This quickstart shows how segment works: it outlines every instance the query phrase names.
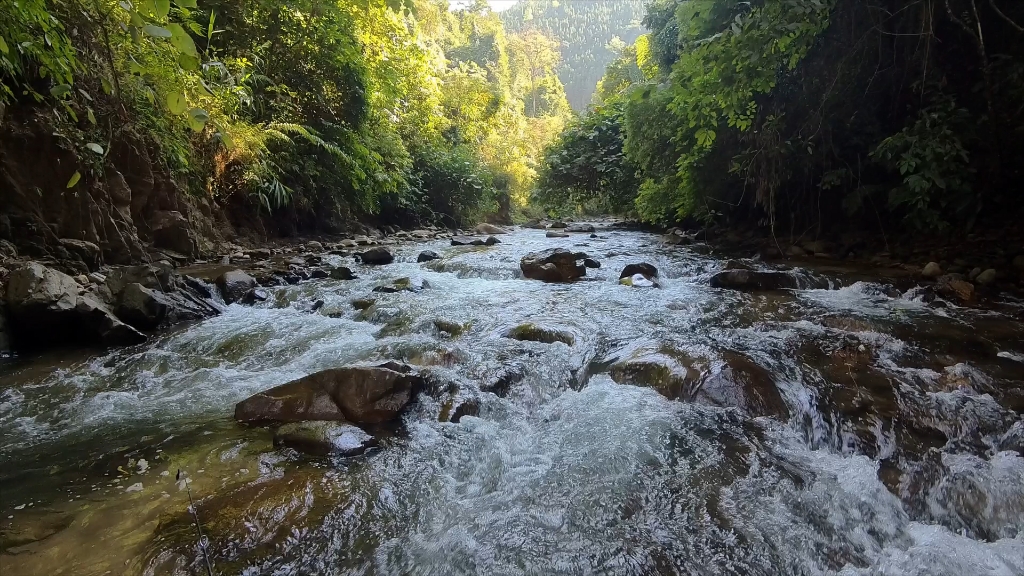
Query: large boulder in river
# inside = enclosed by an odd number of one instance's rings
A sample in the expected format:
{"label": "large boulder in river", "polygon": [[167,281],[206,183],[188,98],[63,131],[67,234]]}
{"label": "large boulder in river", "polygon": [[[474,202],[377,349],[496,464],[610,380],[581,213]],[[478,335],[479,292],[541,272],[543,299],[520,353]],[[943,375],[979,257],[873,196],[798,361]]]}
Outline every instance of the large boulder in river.
{"label": "large boulder in river", "polygon": [[348,423],[333,421],[308,421],[284,424],[274,432],[274,443],[278,446],[286,446],[305,453],[318,456],[354,456],[362,454],[369,448],[376,445],[376,439],[358,427]]}
{"label": "large boulder in river", "polygon": [[240,422],[261,424],[312,421],[345,421],[357,424],[380,424],[396,419],[422,387],[424,381],[407,366],[391,363],[380,366],[360,366],[330,369],[315,373],[257,394],[237,404],[234,416]]}
{"label": "large boulder in river", "polygon": [[363,264],[372,265],[384,265],[392,263],[394,260],[394,256],[387,248],[381,247],[374,247],[362,252],[355,254]]}
{"label": "large boulder in river", "polygon": [[231,270],[220,275],[215,282],[218,287],[225,302],[229,304],[240,300],[251,290],[256,287],[256,280],[241,270]]}
{"label": "large boulder in river", "polygon": [[962,304],[970,303],[974,298],[975,292],[975,288],[973,284],[967,281],[961,276],[957,274],[947,274],[938,278],[936,282],[935,289],[942,297],[948,300]]}
{"label": "large boulder in river", "polygon": [[723,288],[746,291],[792,289],[798,289],[800,285],[798,278],[791,273],[775,271],[759,271],[744,269],[732,269],[719,272],[710,278],[710,285],[714,288]]}
{"label": "large boulder in river", "polygon": [[574,253],[562,248],[554,248],[525,255],[521,260],[520,267],[523,274],[526,278],[550,282],[567,282],[586,276],[586,267],[577,263],[589,257],[583,253]]}
{"label": "large boulder in river", "polygon": [[474,233],[481,235],[494,235],[507,234],[508,231],[498,226],[487,223],[479,223],[474,229]]}
{"label": "large boulder in river", "polygon": [[17,344],[28,347],[47,346],[66,343],[95,344],[114,346],[135,344],[145,341],[145,336],[116,318],[105,304],[90,295],[82,294],[80,285],[70,276],[37,263],[32,262],[13,271],[9,276],[6,291],[6,302],[10,313],[11,331]]}

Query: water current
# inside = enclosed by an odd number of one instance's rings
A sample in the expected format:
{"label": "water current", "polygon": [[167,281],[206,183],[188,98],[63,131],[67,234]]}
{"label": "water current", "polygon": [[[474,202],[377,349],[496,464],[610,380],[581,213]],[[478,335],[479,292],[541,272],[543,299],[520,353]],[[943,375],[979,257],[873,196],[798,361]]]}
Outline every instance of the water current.
{"label": "water current", "polygon": [[[819,575],[1024,575],[1024,327],[1021,302],[1005,299],[982,309],[926,304],[911,291],[865,280],[862,274],[806,269],[799,273],[828,279],[832,288],[754,294],[709,288],[708,278],[725,265],[722,258],[662,244],[657,236],[613,229],[554,240],[535,230],[515,231],[494,247],[452,247],[441,241],[397,246],[395,264],[369,268],[333,255],[325,260],[354,267],[358,280],[319,280],[270,289],[271,299],[254,307],[227,305],[222,315],[165,334],[142,346],[101,354],[53,354],[0,366],[0,564],[2,575],[206,574],[187,498],[194,497],[215,573],[247,575]],[[400,429],[367,455],[348,459],[313,458],[273,446],[270,431],[234,424],[233,405],[251,394],[322,369],[384,360],[401,360],[450,383],[446,397],[421,396],[404,416]],[[688,360],[710,374],[741,364],[770,380],[785,406],[761,416],[727,405],[670,400],[648,386],[616,383],[608,367],[651,352]],[[571,285],[523,280],[517,265],[525,253],[557,245],[587,252],[603,265]],[[504,337],[509,329],[526,321],[571,333],[574,344],[520,341]],[[375,305],[359,312],[349,302],[398,277],[424,277],[429,290],[374,295]],[[659,268],[661,288],[631,288],[617,283],[625,264],[647,261]],[[466,397],[478,399],[480,412],[452,424],[439,416]],[[504,395],[480,391],[501,375],[516,374]],[[457,337],[437,329],[438,319],[465,327]],[[433,248],[443,259],[418,265],[416,254]]]}

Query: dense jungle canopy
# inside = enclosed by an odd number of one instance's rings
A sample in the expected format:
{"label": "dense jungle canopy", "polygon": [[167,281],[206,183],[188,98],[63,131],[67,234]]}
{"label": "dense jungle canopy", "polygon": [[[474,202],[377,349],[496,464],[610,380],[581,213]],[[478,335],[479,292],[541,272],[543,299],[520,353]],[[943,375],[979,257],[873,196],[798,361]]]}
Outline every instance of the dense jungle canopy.
{"label": "dense jungle canopy", "polygon": [[349,0],[325,1],[196,0],[14,0],[0,12],[0,97],[10,119],[44,112],[63,145],[77,153],[85,168],[70,175],[68,190],[102,175],[110,144],[126,133],[143,137],[160,150],[160,162],[187,191],[311,229],[334,229],[353,219],[376,218],[404,225],[424,221],[454,225],[490,215],[508,221],[512,208],[533,213],[616,212],[659,223],[759,225],[797,235],[835,227],[926,230],[969,229],[981,221],[1012,221],[1020,214],[1017,189],[1024,122],[1024,4],[1003,0],[798,0],[524,1],[498,14],[483,0],[452,7],[444,0]]}
{"label": "dense jungle canopy", "polygon": [[981,221],[1004,223],[1018,221],[1024,99],[1024,3],[1005,0],[787,0],[751,2],[731,0],[654,0],[648,4],[644,24],[648,30],[609,67],[597,90],[601,103],[568,128],[548,151],[536,198],[548,207],[632,212],[651,222],[695,221],[737,225],[759,224],[796,236],[842,227],[878,230],[968,230]]}

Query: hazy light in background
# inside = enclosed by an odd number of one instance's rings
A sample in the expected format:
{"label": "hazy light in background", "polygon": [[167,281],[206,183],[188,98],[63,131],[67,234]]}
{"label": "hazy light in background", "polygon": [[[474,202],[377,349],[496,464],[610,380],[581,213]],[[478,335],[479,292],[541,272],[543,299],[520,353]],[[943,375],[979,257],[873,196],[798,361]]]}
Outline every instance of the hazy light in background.
{"label": "hazy light in background", "polygon": [[[493,11],[500,12],[508,9],[515,5],[520,0],[488,0],[488,3]],[[462,8],[472,4],[472,0],[449,0],[450,8],[454,10]]]}

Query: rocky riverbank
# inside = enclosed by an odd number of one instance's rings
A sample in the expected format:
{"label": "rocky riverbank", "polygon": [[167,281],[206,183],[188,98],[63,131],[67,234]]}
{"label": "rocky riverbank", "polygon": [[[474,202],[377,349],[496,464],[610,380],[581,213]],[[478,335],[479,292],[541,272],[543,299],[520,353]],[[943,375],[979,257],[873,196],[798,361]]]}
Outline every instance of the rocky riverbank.
{"label": "rocky riverbank", "polygon": [[[453,230],[429,227],[408,231],[389,226],[379,228],[361,227],[363,233],[276,240],[255,247],[221,241],[205,258],[194,258],[152,246],[150,254],[165,257],[143,265],[103,265],[103,252],[86,242],[63,243],[80,247],[78,259],[33,259],[20,256],[8,242],[0,267],[0,352],[39,350],[63,345],[116,346],[141,343],[148,335],[170,326],[215,315],[224,304],[262,302],[268,297],[264,288],[326,278],[339,280],[354,279],[353,266],[326,263],[327,257],[344,258],[357,265],[386,265],[393,261],[392,247],[447,238],[453,246],[493,246],[507,230],[485,222],[470,230]],[[900,256],[940,259],[921,263],[898,262],[890,252],[873,253],[864,240],[850,239],[846,242],[808,241],[781,247],[773,239],[718,230],[693,232],[671,227],[660,236],[663,246],[682,246],[693,253],[750,256],[771,265],[771,270],[753,270],[750,265],[732,261],[710,280],[713,287],[752,291],[828,287],[827,275],[838,273],[887,282],[902,290],[919,285],[922,299],[935,304],[980,305],[1003,292],[1024,293],[1024,249],[1018,254],[1010,247],[992,248],[992,239],[974,239],[959,253],[950,248],[900,250]],[[584,252],[555,249],[525,257],[520,270],[524,277],[553,282],[566,282],[585,277],[587,268],[598,268],[601,263]],[[546,229],[548,238],[600,238],[593,223],[550,221],[524,223],[526,229]],[[624,274],[621,282],[639,287],[657,285],[656,273]],[[632,228],[630,223],[612,220],[599,222],[604,230]],[[440,257],[432,251],[423,251],[416,260],[426,262]],[[817,270],[820,276],[792,272],[794,268]],[[415,288],[405,285],[391,290]]]}

